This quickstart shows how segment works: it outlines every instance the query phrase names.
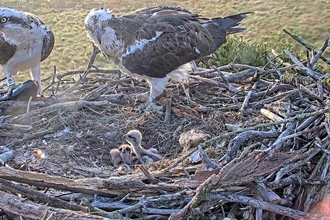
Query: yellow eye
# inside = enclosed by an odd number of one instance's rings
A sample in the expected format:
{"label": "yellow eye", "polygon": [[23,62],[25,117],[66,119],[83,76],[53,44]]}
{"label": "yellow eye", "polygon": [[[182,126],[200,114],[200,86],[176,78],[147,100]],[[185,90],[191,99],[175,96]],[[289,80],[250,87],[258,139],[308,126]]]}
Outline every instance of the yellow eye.
{"label": "yellow eye", "polygon": [[3,23],[7,22],[8,18],[7,17],[3,17],[2,19],[1,17],[1,22]]}

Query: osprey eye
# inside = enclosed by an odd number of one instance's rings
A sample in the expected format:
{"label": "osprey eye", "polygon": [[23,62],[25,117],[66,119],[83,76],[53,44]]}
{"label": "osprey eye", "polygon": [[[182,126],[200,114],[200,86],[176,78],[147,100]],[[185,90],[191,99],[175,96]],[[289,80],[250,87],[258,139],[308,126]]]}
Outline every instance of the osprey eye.
{"label": "osprey eye", "polygon": [[7,17],[3,17],[2,19],[1,17],[1,23],[5,23],[9,20],[8,19]]}

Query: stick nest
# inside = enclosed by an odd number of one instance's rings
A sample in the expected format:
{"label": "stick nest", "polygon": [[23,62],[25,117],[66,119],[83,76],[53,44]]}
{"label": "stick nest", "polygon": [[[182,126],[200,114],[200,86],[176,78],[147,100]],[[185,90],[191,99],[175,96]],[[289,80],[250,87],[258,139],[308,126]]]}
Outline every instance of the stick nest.
{"label": "stick nest", "polygon": [[[284,62],[278,56],[274,59],[269,56],[269,67],[256,67],[239,64],[232,64],[221,67],[198,68],[192,75],[188,84],[191,101],[186,96],[181,86],[174,83],[169,83],[164,94],[160,97],[157,104],[165,107],[160,112],[148,112],[139,109],[149,89],[145,82],[136,81],[129,77],[123,76],[116,70],[101,70],[91,66],[85,71],[73,71],[61,74],[55,73],[43,82],[50,96],[29,102],[17,101],[0,102],[0,159],[2,163],[0,170],[0,196],[6,199],[0,201],[0,215],[15,218],[22,215],[25,219],[101,219],[107,218],[164,219],[315,219],[327,216],[321,206],[329,206],[327,197],[329,190],[329,145],[330,141],[329,110],[329,87],[324,83],[328,75],[316,71],[314,67],[325,49],[325,45],[319,53],[313,52],[313,60],[300,61],[286,50],[291,62]],[[139,129],[143,135],[142,145],[146,148],[156,148],[166,159],[146,165],[112,167],[109,151],[124,143],[123,135],[132,129]]]}

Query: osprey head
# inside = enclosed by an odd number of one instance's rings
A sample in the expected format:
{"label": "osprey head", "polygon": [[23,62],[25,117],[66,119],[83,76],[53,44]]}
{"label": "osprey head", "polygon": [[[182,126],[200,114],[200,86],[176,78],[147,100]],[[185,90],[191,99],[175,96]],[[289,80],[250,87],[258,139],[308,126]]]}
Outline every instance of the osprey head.
{"label": "osprey head", "polygon": [[0,8],[0,31],[6,32],[6,30],[9,30],[15,28],[19,28],[24,27],[22,28],[27,28],[31,29],[31,23],[28,19],[23,12],[17,10],[6,8]]}
{"label": "osprey head", "polygon": [[96,9],[92,9],[85,19],[85,27],[88,33],[89,37],[93,38],[93,35],[98,41],[100,45],[101,43],[101,38],[104,33],[106,27],[108,23],[113,17],[112,11],[108,9],[104,8],[94,8]]}
{"label": "osprey head", "polygon": [[136,130],[131,130],[125,135],[124,136],[127,142],[134,146],[142,144],[141,143],[142,139],[142,135],[140,131]]}

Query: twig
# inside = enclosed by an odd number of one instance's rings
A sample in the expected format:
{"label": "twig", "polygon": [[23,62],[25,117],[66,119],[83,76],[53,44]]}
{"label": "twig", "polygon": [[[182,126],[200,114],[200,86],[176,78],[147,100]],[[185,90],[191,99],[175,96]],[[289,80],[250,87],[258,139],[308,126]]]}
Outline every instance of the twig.
{"label": "twig", "polygon": [[167,124],[169,124],[171,119],[171,112],[172,96],[173,96],[171,91],[170,91],[168,92],[167,93],[167,98],[166,107],[165,118],[164,122]]}
{"label": "twig", "polygon": [[250,130],[242,132],[239,134],[229,142],[227,151],[226,156],[226,162],[229,162],[235,158],[237,154],[239,148],[243,145],[249,140],[255,140],[268,138],[272,138],[277,137],[278,133],[277,131],[263,131]]}
{"label": "twig", "polygon": [[[278,151],[277,146],[279,146],[284,142],[293,138],[298,137],[307,133],[309,133],[314,132],[323,128],[325,124],[323,123],[320,125],[309,129],[305,129],[301,131],[297,132],[293,134],[280,136],[278,138],[270,147],[262,151],[265,151],[263,152],[270,151],[272,150],[270,149],[277,149]],[[284,133],[285,132],[281,133],[284,134]],[[292,129],[291,127],[290,129]],[[292,130],[291,131],[292,133]]]}
{"label": "twig", "polygon": [[310,63],[310,68],[313,69],[315,65],[318,60],[322,55],[328,46],[329,46],[330,42],[330,37],[329,37],[325,40],[324,44],[320,50],[320,51],[315,54],[314,55],[313,59],[312,60]]}
{"label": "twig", "polygon": [[180,211],[179,209],[163,209],[147,207],[143,207],[145,202],[146,204],[148,200],[149,199],[144,199],[146,200],[142,202],[144,203],[140,203],[140,202],[132,206],[121,203],[115,202],[108,203],[106,202],[94,201],[92,204],[93,207],[96,207],[102,209],[119,209],[117,212],[122,214],[136,212],[141,212],[144,214],[152,214],[169,215],[173,213],[176,213]]}
{"label": "twig", "polygon": [[219,69],[214,66],[213,65],[213,69],[217,71],[217,72],[220,76],[224,82],[225,87],[230,91],[236,93],[240,92],[237,88],[233,87],[228,81],[224,75]]}
{"label": "twig", "polygon": [[85,80],[91,68],[92,67],[96,57],[98,53],[102,52],[93,44],[93,51],[92,55],[90,59],[90,61],[85,71],[79,81],[81,80]]}
{"label": "twig", "polygon": [[50,196],[46,194],[40,192],[31,188],[28,188],[3,179],[0,179],[1,187],[3,189],[13,192],[17,193],[22,194],[31,199],[36,200],[40,202],[47,203],[51,206],[58,208],[70,209],[76,211],[82,211],[86,212],[87,210],[81,206],[78,205],[74,203],[69,203],[55,197]]}
{"label": "twig", "polygon": [[269,119],[276,122],[280,122],[284,119],[283,118],[268,110],[263,108],[263,109],[260,110],[260,113]]}
{"label": "twig", "polygon": [[185,155],[183,156],[174,163],[166,168],[165,167],[164,172],[168,172],[179,164],[184,160],[194,153],[196,150],[196,149],[199,150],[196,148],[192,150]]}
{"label": "twig", "polygon": [[[285,29],[283,29],[283,31],[295,40],[301,44],[307,49],[313,53],[313,55],[317,54],[313,48],[308,44],[306,43],[301,39],[297,36],[292,34]],[[320,58],[321,59],[326,63],[330,65],[330,60],[327,59],[321,55]]]}
{"label": "twig", "polygon": [[319,149],[310,149],[306,155],[308,155],[305,159],[296,163],[287,165],[287,166],[282,168],[277,172],[276,177],[273,183],[273,184],[278,185],[278,184],[282,177],[291,171],[297,168],[302,167],[300,166],[306,163],[318,153],[322,150]]}
{"label": "twig", "polygon": [[58,209],[54,208],[44,205],[42,205],[28,201],[24,198],[20,197],[4,192],[0,190],[0,197],[3,199],[0,199],[0,206],[3,211],[14,214],[15,215],[20,216],[26,219],[38,219],[49,218],[50,214],[54,217],[51,219],[60,219],[73,220],[77,219],[92,220],[104,220],[104,218],[99,216],[86,213],[78,212],[62,209]]}
{"label": "twig", "polygon": [[228,81],[224,75],[217,67],[213,65],[214,66],[212,66],[215,71],[219,74],[223,81],[224,81],[225,85],[230,86],[230,85]]}
{"label": "twig", "polygon": [[273,145],[274,146],[273,150],[270,151],[270,155],[273,155],[274,151],[278,150],[283,146],[285,141],[282,141],[285,137],[290,136],[294,131],[295,126],[293,122],[289,122],[287,125],[286,129],[281,133],[275,141]]}
{"label": "twig", "polygon": [[32,130],[32,126],[28,125],[16,124],[10,124],[0,123],[0,128],[5,129],[11,129],[13,130],[26,131],[24,132]]}
{"label": "twig", "polygon": [[196,193],[194,197],[191,200],[180,212],[171,214],[169,218],[169,220],[179,220],[183,219],[186,214],[187,214],[189,210],[191,210],[193,206],[197,206],[200,201],[200,197],[205,196],[203,195],[208,194],[211,189],[211,186],[215,185],[217,179],[215,174],[214,174],[207,179],[196,189]]}
{"label": "twig", "polygon": [[30,111],[30,107],[32,99],[32,96],[30,96],[28,101],[26,113],[29,113]]}
{"label": "twig", "polygon": [[203,163],[205,164],[207,168],[210,168],[215,169],[220,167],[221,166],[211,160],[204,150],[203,150],[201,146],[199,146],[197,147],[200,154],[202,158]]}
{"label": "twig", "polygon": [[[201,146],[204,147],[213,142],[219,139],[220,139],[234,135],[238,133],[239,133],[251,130],[255,130],[259,128],[270,127],[270,126],[282,124],[299,119],[310,118],[308,117],[314,116],[321,115],[325,113],[330,112],[330,108],[326,108],[321,110],[309,113],[307,113],[299,114],[293,117],[284,119],[280,122],[276,122],[266,123],[260,124],[242,129],[238,131],[234,131],[226,133],[220,135],[210,139],[202,143]],[[193,153],[192,151],[191,154]]]}
{"label": "twig", "polygon": [[266,56],[271,65],[273,66],[277,73],[279,78],[282,79],[283,78],[282,74],[280,70],[276,65],[274,59],[267,54],[266,55]]}
{"label": "twig", "polygon": [[262,199],[268,201],[268,202],[279,203],[281,199],[281,197],[279,196],[265,185],[264,183],[255,181],[247,185],[247,187],[248,187],[253,191],[259,195]]}
{"label": "twig", "polygon": [[323,77],[323,75],[310,69],[305,66],[295,57],[290,53],[290,51],[286,49],[286,50],[283,51],[289,56],[292,61],[293,62],[303,69],[304,70],[305,70],[308,75],[313,79],[316,81],[320,78],[322,79]]}
{"label": "twig", "polygon": [[65,102],[60,103],[56,103],[52,105],[46,106],[25,114],[18,116],[17,118],[18,122],[20,120],[24,120],[30,117],[37,115],[41,115],[47,112],[55,110],[62,109],[77,110],[81,108],[85,105],[93,106],[97,106],[112,105],[109,101],[105,100],[101,101],[90,101],[79,100],[75,101]]}
{"label": "twig", "polygon": [[38,132],[36,132],[30,135],[19,140],[17,140],[10,142],[4,146],[8,147],[11,147],[16,145],[19,144],[23,143],[27,141],[38,137],[43,136],[50,133],[52,133],[56,130],[53,128],[52,128]]}
{"label": "twig", "polygon": [[245,111],[246,107],[248,106],[249,100],[250,100],[253,93],[253,91],[254,93],[257,87],[257,81],[252,87],[251,89],[245,97],[245,98],[241,106],[240,111],[241,113]]}
{"label": "twig", "polygon": [[321,103],[323,102],[323,99],[318,96],[311,91],[307,88],[304,86],[300,84],[299,87],[301,90],[305,92],[313,98],[315,99]]}
{"label": "twig", "polygon": [[300,219],[305,216],[307,215],[307,213],[282,206],[273,204],[267,202],[254,199],[250,197],[238,195],[231,193],[223,193],[226,195],[223,199],[229,201],[227,202],[232,202],[239,203],[251,206],[254,208],[257,208],[281,215],[289,217],[295,219]]}
{"label": "twig", "polygon": [[143,173],[150,181],[151,184],[155,184],[159,183],[159,181],[153,177],[150,173],[146,168],[144,165],[140,165],[139,168]]}

